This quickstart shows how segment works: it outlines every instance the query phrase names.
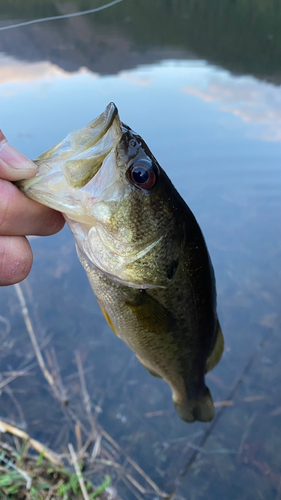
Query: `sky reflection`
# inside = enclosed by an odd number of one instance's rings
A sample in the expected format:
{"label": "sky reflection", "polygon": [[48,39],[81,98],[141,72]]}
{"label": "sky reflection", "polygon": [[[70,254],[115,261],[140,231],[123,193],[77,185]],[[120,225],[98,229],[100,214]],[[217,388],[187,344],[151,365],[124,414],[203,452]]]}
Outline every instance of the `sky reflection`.
{"label": "sky reflection", "polygon": [[[145,65],[104,77],[83,67],[76,71],[68,71],[49,61],[26,63],[2,54],[0,58],[0,91],[1,127],[11,143],[30,158],[35,157],[64,138],[70,131],[82,127],[103,111],[110,101],[115,101],[122,120],[141,134],[196,216],[206,239],[217,277],[218,306],[226,343],[225,356],[207,380],[217,402],[227,399],[234,384],[263,337],[266,319],[280,317],[280,239],[276,235],[280,234],[281,178],[280,166],[281,114],[280,87],[248,76],[237,76],[201,60],[163,61],[159,64]],[[165,479],[172,485],[177,473],[185,464],[184,443],[174,450],[162,451],[162,440],[177,439],[187,433],[185,424],[179,421],[171,409],[169,390],[164,388],[159,380],[153,379],[136,363],[130,361],[132,355],[109,330],[105,324],[75,253],[72,236],[65,230],[53,238],[32,240],[35,258],[33,269],[28,282],[34,292],[44,327],[55,333],[54,340],[59,349],[58,356],[64,363],[64,375],[73,371],[72,360],[74,347],[86,346],[90,353],[85,363],[96,370],[93,377],[91,397],[99,405],[96,387],[106,387],[106,400],[100,421],[113,432],[116,438],[127,445],[127,435],[132,436],[131,449],[144,468],[150,469],[158,482],[163,482],[155,468],[155,463],[164,470]],[[245,405],[241,395],[221,421],[214,448],[235,450],[243,437],[247,418],[251,418],[252,405]],[[264,363],[258,353],[256,367],[260,388],[250,376],[242,397],[262,396],[270,391],[258,365]],[[268,435],[281,433],[270,423],[266,430],[262,419],[279,404],[273,393],[272,400],[254,404],[265,404],[258,420],[265,444]],[[215,483],[232,485],[234,474],[239,475],[239,466],[230,462],[231,479]],[[147,421],[146,412],[164,410],[161,419]],[[208,481],[208,462],[200,479],[201,484]],[[275,452],[268,460],[276,471]],[[44,415],[44,428],[51,430],[48,417]],[[123,364],[130,367],[122,379]],[[223,425],[226,429],[224,439],[219,432]],[[7,297],[11,290],[2,290],[2,297]],[[219,498],[220,492],[215,492],[213,498]],[[281,379],[277,373],[275,383]],[[118,390],[112,390],[118,382]]]}
{"label": "sky reflection", "polygon": [[[212,137],[214,133],[208,126],[208,122],[213,124],[214,118],[222,136],[224,127],[231,129],[234,136],[240,132],[248,138],[270,142],[281,142],[281,96],[280,87],[251,77],[233,75],[227,71],[210,65],[203,61],[164,61],[157,65],[141,66],[133,70],[123,71],[113,76],[100,76],[83,67],[74,72],[69,72],[48,61],[29,63],[20,62],[11,57],[0,54],[0,80],[1,126],[7,130],[14,125],[10,121],[10,97],[17,96],[26,100],[39,101],[40,112],[44,117],[45,124],[53,122],[50,115],[59,110],[64,111],[58,121],[62,123],[65,118],[65,111],[71,101],[72,127],[77,128],[93,118],[111,100],[122,106],[121,114],[129,114],[128,119],[132,122],[130,110],[135,111],[137,103],[143,102],[144,110],[149,107],[154,113],[168,114],[170,121],[180,121],[181,125],[188,128],[190,115],[193,120],[193,126],[199,120],[204,131]],[[33,110],[30,102],[29,109],[25,108],[24,114],[27,125],[33,118],[33,113],[37,106]],[[141,117],[138,112],[133,121],[145,122],[145,111]],[[19,105],[18,109],[19,121],[22,109]],[[183,94],[189,98],[187,103],[183,98]],[[203,109],[199,102],[204,103]]]}

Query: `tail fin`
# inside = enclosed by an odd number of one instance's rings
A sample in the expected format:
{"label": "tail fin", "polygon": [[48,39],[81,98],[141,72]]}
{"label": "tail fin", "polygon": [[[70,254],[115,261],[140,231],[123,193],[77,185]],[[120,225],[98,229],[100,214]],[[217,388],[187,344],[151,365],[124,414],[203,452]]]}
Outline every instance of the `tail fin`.
{"label": "tail fin", "polygon": [[193,422],[197,420],[199,421],[206,422],[211,421],[214,417],[215,413],[214,408],[212,397],[208,388],[206,387],[205,393],[197,400],[190,400],[186,399],[180,402],[174,399],[174,405],[176,410],[178,414],[181,419],[187,422]]}

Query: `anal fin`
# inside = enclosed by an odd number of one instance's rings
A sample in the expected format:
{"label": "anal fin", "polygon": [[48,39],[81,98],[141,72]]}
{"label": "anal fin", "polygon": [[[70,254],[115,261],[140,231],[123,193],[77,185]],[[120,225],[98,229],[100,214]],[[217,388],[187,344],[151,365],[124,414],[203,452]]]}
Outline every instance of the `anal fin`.
{"label": "anal fin", "polygon": [[156,372],[150,368],[148,368],[145,364],[145,363],[140,357],[136,355],[137,358],[143,366],[148,372],[151,375],[157,378],[163,379],[162,378],[157,372]]}
{"label": "anal fin", "polygon": [[206,362],[206,373],[210,371],[217,365],[220,360],[223,353],[224,347],[224,340],[220,325],[218,319],[217,322],[217,326],[216,341],[213,349],[209,357]]}

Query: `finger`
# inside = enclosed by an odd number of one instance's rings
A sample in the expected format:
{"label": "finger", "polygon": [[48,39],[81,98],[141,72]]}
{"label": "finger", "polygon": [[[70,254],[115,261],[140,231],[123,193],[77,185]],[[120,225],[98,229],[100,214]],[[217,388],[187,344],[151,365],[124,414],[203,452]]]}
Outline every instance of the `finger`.
{"label": "finger", "polygon": [[0,236],[0,286],[5,286],[14,284],[19,282],[26,278],[31,269],[33,258],[32,251],[29,243],[25,237],[14,236],[12,237],[4,236],[6,237]]}
{"label": "finger", "polygon": [[11,181],[19,180],[32,177],[37,174],[37,169],[36,165],[19,152],[9,144],[6,138],[0,129],[0,178],[2,178]]}
{"label": "finger", "polygon": [[54,234],[61,230],[65,222],[62,214],[26,197],[16,186],[7,181],[0,179],[0,235],[7,236],[15,236],[34,235],[45,236]]}

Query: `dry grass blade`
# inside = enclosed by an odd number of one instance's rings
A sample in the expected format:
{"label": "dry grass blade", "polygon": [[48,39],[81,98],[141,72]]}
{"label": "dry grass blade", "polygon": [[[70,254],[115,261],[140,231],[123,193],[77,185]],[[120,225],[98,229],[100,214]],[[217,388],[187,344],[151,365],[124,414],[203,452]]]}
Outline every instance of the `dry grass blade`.
{"label": "dry grass blade", "polygon": [[77,443],[77,447],[78,453],[80,453],[82,448],[82,441],[81,428],[80,423],[76,423],[75,426],[75,432]]}
{"label": "dry grass blade", "polygon": [[[16,408],[17,409],[20,420],[23,425],[25,424],[25,419],[23,411],[21,405],[14,395],[14,394],[10,386],[7,383],[3,386],[5,387],[0,387],[0,390],[6,393],[9,397],[13,403]],[[0,379],[2,382],[3,378],[1,372],[0,375]],[[7,382],[7,379],[4,381]],[[1,395],[1,391],[0,393]]]}
{"label": "dry grass blade", "polygon": [[238,459],[240,458],[244,448],[245,443],[248,437],[252,426],[257,416],[257,413],[254,413],[249,420],[247,424],[241,440],[238,451]]}
{"label": "dry grass blade", "polygon": [[141,492],[139,493],[145,494],[146,492],[145,488],[142,487],[131,475],[132,474],[126,473],[126,476],[127,478],[135,487],[137,489]]}
{"label": "dry grass blade", "polygon": [[150,412],[146,413],[145,416],[147,418],[151,418],[161,416],[167,415],[170,412],[166,410],[157,410],[159,411]]}
{"label": "dry grass blade", "polygon": [[[249,403],[263,400],[266,397],[263,395],[254,395],[256,396],[251,396],[245,397],[241,400],[244,402],[249,402]],[[226,400],[224,401],[218,401],[214,402],[214,407],[217,408],[223,407],[226,406],[232,406],[234,405],[234,401],[232,400]]]}
{"label": "dry grass blade", "polygon": [[90,500],[90,499],[86,490],[85,484],[78,464],[76,455],[73,448],[72,444],[68,444],[69,449],[73,463],[75,470],[79,483],[83,496],[85,500]]}
{"label": "dry grass blade", "polygon": [[93,441],[92,437],[89,437],[77,455],[79,461],[82,457],[83,458],[84,455],[87,450],[92,443]]}
{"label": "dry grass blade", "polygon": [[101,441],[102,437],[101,434],[98,434],[98,435],[95,442],[92,453],[91,458],[91,462],[94,462],[96,458],[99,454],[101,447]]}
{"label": "dry grass blade", "polygon": [[[118,464],[119,476],[122,481],[125,477],[140,493],[144,494],[146,493],[146,489],[140,485],[138,481],[129,473],[125,469],[124,465]],[[108,458],[110,463],[114,466],[116,462],[114,462],[114,458],[111,455],[107,450],[103,449],[103,454]],[[128,462],[126,458],[125,463]]]}
{"label": "dry grass blade", "polygon": [[4,381],[3,379],[0,383],[0,390],[4,388],[7,385],[14,380],[19,377],[27,376],[28,374],[27,372],[35,366],[33,363],[32,365],[31,365],[20,371],[16,372],[11,372],[10,376],[8,376]]}
{"label": "dry grass blade", "polygon": [[96,458],[96,462],[97,464],[101,464],[116,468],[116,469],[120,469],[122,466],[118,463],[108,459],[102,459]]}
{"label": "dry grass blade", "polygon": [[3,333],[1,333],[1,337],[2,341],[8,336],[11,330],[11,324],[9,320],[1,315],[0,316],[0,322],[3,323],[6,327],[6,331]]}
{"label": "dry grass blade", "polygon": [[21,304],[22,312],[27,330],[29,335],[40,367],[46,379],[51,386],[54,386],[54,381],[52,376],[47,369],[39,347],[34,332],[26,302],[21,288],[19,284],[14,285],[20,304]]}
{"label": "dry grass blade", "polygon": [[82,362],[80,354],[78,350],[76,350],[75,353],[75,359],[79,376],[83,399],[83,404],[87,413],[89,422],[90,422],[92,433],[94,438],[96,438],[97,434],[96,422],[92,414],[92,410],[91,401],[89,394],[87,390],[85,379]]}
{"label": "dry grass blade", "polygon": [[244,396],[243,401],[247,402],[251,402],[260,401],[266,398],[265,397],[264,395],[255,395],[257,396],[253,396],[245,397]]}
{"label": "dry grass blade", "polygon": [[55,395],[60,401],[63,400],[56,386],[55,381],[53,377],[46,367],[45,362],[41,353],[34,331],[25,299],[20,285],[16,284],[14,285],[21,307],[23,316],[27,331],[29,335],[32,344],[40,367],[44,376],[51,387]]}
{"label": "dry grass blade", "polygon": [[143,500],[143,496],[142,498],[134,489],[127,478],[125,477],[123,477],[121,478],[124,483],[127,487],[137,499],[138,500]]}
{"label": "dry grass blade", "polygon": [[234,404],[233,400],[226,400],[224,401],[218,401],[214,402],[214,407],[217,408],[229,406],[233,406]]}
{"label": "dry grass blade", "polygon": [[55,489],[57,489],[57,487],[51,487],[46,498],[46,500],[51,500],[52,498],[53,492],[54,494]]}
{"label": "dry grass blade", "polygon": [[66,391],[63,384],[60,373],[60,369],[55,350],[53,347],[44,350],[45,355],[50,369],[51,369],[51,373],[56,386],[59,393],[61,402],[66,405],[68,404],[68,400],[67,396]]}
{"label": "dry grass blade", "polygon": [[75,352],[75,359],[78,371],[81,386],[83,398],[83,403],[88,414],[90,418],[91,416],[91,402],[90,397],[87,390],[86,385],[83,369],[80,353],[77,349]]}
{"label": "dry grass blade", "polygon": [[30,446],[40,454],[43,453],[45,458],[46,458],[52,463],[56,465],[61,465],[61,461],[60,456],[55,453],[47,448],[43,444],[36,440],[32,438],[25,432],[1,420],[0,421],[0,431],[7,432],[24,440],[28,442]]}
{"label": "dry grass blade", "polygon": [[101,434],[119,451],[125,456],[127,460],[134,468],[147,482],[157,493],[160,496],[166,498],[168,497],[168,495],[160,490],[156,484],[139,466],[130,456],[126,455],[126,454],[114,439],[103,429],[101,429]]}

